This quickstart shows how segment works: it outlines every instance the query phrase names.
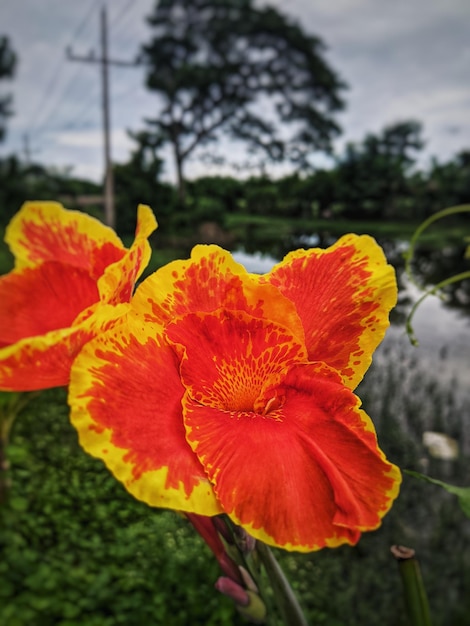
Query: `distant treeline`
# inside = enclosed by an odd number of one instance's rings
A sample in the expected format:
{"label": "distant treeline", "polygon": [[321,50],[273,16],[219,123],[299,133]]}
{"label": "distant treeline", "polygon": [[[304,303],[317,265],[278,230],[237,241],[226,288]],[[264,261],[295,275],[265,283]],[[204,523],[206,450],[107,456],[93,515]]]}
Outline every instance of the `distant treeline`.
{"label": "distant treeline", "polygon": [[[360,143],[348,145],[344,153],[330,169],[319,169],[310,173],[296,173],[275,180],[265,175],[242,180],[232,177],[203,177],[186,183],[187,192],[184,204],[180,201],[175,187],[162,181],[163,162],[156,153],[147,153],[145,145],[138,145],[127,163],[114,165],[118,233],[125,235],[134,232],[137,203],[147,203],[154,209],[164,233],[174,235],[192,232],[203,223],[210,222],[224,228],[237,216],[308,220],[327,219],[409,221],[418,223],[435,212],[449,206],[470,202],[470,151],[462,151],[449,161],[444,163],[434,160],[426,171],[416,169],[416,156],[422,145],[419,135],[420,127],[416,123],[406,122],[387,128],[379,136],[369,135]],[[69,173],[23,163],[15,155],[0,160],[0,226],[4,226],[26,199],[61,199],[68,208],[79,208],[102,217],[101,187],[89,181],[76,179]]]}

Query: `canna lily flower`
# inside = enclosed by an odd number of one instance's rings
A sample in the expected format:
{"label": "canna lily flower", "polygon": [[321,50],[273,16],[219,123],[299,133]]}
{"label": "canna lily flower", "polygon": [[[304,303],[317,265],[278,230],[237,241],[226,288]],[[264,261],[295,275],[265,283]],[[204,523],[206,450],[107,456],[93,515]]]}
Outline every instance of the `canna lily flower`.
{"label": "canna lily flower", "polygon": [[308,551],[358,542],[361,532],[377,528],[397,495],[401,478],[398,468],[388,461],[378,446],[373,425],[353,391],[371,362],[371,355],[384,336],[397,292],[394,272],[372,237],[348,235],[326,250],[315,249],[294,251],[264,276],[251,275],[225,251],[215,246],[196,246],[189,260],[172,262],[143,281],[132,300],[127,323],[92,339],[73,364],[69,397],[71,416],[84,449],[102,460],[132,495],[152,505],[210,517],[223,512],[252,536],[268,544],[291,550]]}
{"label": "canna lily flower", "polygon": [[137,279],[147,264],[150,256],[149,236],[158,225],[149,207],[139,206],[135,240],[130,249],[126,249],[114,231],[90,216],[77,211],[68,211],[56,202],[26,202],[7,227],[5,239],[15,258],[14,270],[0,278],[0,389],[10,391],[29,391],[68,384],[71,364],[83,344],[98,333],[112,326],[126,311]]}

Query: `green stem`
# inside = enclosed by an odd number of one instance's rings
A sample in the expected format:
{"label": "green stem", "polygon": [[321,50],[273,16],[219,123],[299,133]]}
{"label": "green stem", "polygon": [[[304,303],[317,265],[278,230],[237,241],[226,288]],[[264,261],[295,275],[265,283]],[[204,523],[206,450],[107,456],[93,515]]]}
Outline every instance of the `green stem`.
{"label": "green stem", "polygon": [[423,222],[416,230],[411,238],[409,248],[405,256],[406,263],[405,264],[405,271],[412,283],[417,284],[414,280],[411,269],[411,261],[414,255],[414,250],[418,239],[424,230],[429,227],[432,223],[450,215],[458,214],[468,212],[470,212],[470,205],[460,205],[451,207],[440,211],[434,214]]}
{"label": "green stem", "polygon": [[415,556],[414,550],[401,546],[392,546],[391,551],[393,555],[397,560],[402,581],[405,602],[411,626],[432,626],[428,601],[426,592],[422,578],[419,563]]}
{"label": "green stem", "polygon": [[257,542],[256,548],[271,583],[277,604],[284,620],[285,626],[308,626],[306,619],[291,586],[270,548],[261,542]]}
{"label": "green stem", "polygon": [[438,283],[431,289],[425,292],[414,304],[406,320],[406,331],[413,345],[417,346],[418,342],[414,334],[412,324],[412,320],[420,304],[430,295],[436,295],[439,290],[451,284],[465,280],[470,278],[470,271],[466,271],[453,276]]}

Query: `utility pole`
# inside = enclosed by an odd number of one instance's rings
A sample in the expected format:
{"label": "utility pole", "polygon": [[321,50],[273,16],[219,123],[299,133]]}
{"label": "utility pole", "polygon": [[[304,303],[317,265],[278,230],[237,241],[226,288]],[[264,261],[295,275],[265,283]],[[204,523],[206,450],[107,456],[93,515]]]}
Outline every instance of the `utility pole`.
{"label": "utility pole", "polygon": [[138,65],[138,61],[131,62],[109,59],[108,52],[108,32],[106,7],[103,5],[100,15],[100,30],[101,52],[99,57],[97,58],[92,50],[87,56],[74,55],[69,47],[66,51],[68,60],[97,64],[101,64],[102,102],[103,136],[104,138],[104,160],[105,166],[104,189],[105,219],[106,224],[114,228],[116,223],[114,196],[113,174],[112,170],[110,128],[109,74],[108,69],[110,65],[125,67],[134,67]]}
{"label": "utility pole", "polygon": [[26,166],[29,167],[31,164],[31,158],[33,153],[40,152],[40,150],[32,150],[30,144],[30,138],[28,133],[24,133],[23,136],[23,143],[24,161]]}

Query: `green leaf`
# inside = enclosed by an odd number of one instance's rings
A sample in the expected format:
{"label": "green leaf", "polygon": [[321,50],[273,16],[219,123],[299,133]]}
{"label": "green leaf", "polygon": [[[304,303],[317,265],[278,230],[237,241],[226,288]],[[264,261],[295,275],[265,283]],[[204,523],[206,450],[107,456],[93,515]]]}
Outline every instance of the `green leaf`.
{"label": "green leaf", "polygon": [[466,516],[470,518],[470,487],[460,487],[452,485],[411,470],[404,470],[409,475],[419,479],[439,486],[457,497],[462,510]]}

